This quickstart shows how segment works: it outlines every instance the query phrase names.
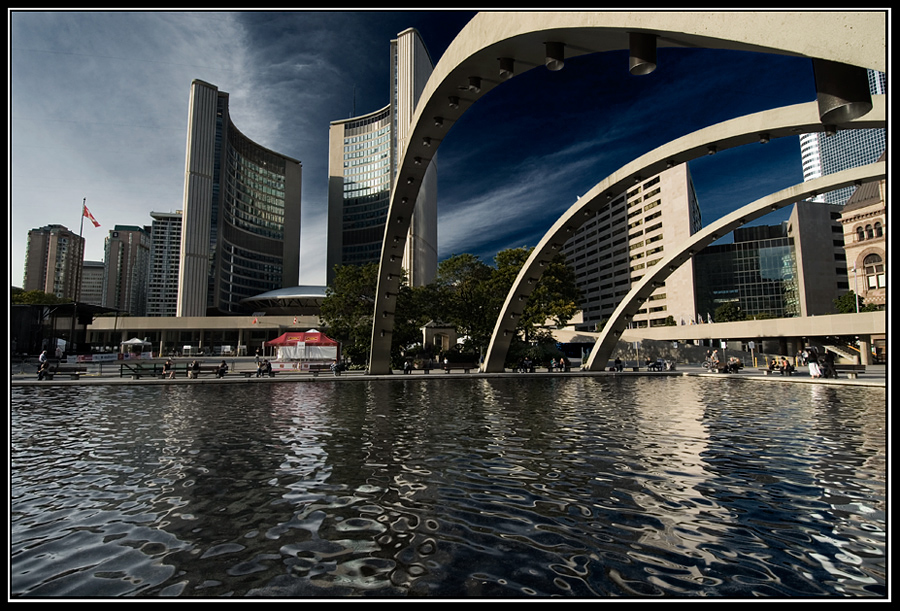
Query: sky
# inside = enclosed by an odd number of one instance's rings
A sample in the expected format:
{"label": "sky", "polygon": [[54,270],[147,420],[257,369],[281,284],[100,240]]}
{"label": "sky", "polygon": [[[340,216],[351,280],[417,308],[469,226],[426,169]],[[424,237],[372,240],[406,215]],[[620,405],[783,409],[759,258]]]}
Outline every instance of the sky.
{"label": "sky", "polygon": [[[461,10],[288,12],[56,11],[9,11],[9,277],[12,286],[22,286],[28,230],[58,223],[86,238],[85,260],[102,261],[104,239],[116,225],[151,225],[150,213],[182,209],[188,108],[191,81],[201,79],[230,94],[231,120],[252,141],[303,163],[300,286],[325,283],[328,123],[380,109],[389,102],[389,42],[409,26],[418,29],[434,63],[475,13]],[[625,51],[571,58],[559,73],[540,67],[518,75],[483,96],[449,131],[438,152],[438,257],[470,252],[490,264],[500,249],[535,245],[553,223],[577,198],[619,167],[666,142],[706,126],[753,112],[815,100],[811,60],[754,53],[692,49],[659,49],[658,69],[645,77],[630,76]],[[799,138],[791,137],[723,152],[689,163],[705,226],[744,204],[802,181]],[[83,201],[101,226],[96,228],[80,215]],[[756,222],[774,224],[787,219],[788,210]]]}

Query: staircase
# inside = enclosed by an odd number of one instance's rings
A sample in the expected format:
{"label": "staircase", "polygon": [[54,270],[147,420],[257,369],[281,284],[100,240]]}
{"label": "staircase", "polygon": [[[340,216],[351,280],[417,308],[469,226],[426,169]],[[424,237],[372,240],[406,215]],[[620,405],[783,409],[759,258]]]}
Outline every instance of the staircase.
{"label": "staircase", "polygon": [[859,363],[859,350],[855,347],[844,345],[840,346],[830,345],[826,345],[825,348],[834,353],[841,359],[853,363]]}

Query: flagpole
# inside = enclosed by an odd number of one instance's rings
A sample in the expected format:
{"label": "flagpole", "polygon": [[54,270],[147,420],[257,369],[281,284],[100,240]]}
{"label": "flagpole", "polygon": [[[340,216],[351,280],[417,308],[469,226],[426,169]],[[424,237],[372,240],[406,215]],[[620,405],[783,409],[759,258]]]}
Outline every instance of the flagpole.
{"label": "flagpole", "polygon": [[81,217],[81,222],[80,226],[79,237],[82,237],[83,229],[83,221],[85,214],[84,214],[86,207],[86,198],[87,197],[83,198],[83,205]]}

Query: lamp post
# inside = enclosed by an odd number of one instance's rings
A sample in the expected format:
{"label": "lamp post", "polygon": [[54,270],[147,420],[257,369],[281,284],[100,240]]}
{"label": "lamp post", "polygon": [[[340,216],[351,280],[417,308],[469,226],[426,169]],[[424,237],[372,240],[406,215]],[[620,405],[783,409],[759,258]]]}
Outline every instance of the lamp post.
{"label": "lamp post", "polygon": [[857,269],[855,265],[851,270],[854,275],[854,290],[855,308],[857,315],[859,312],[859,301],[858,286]]}

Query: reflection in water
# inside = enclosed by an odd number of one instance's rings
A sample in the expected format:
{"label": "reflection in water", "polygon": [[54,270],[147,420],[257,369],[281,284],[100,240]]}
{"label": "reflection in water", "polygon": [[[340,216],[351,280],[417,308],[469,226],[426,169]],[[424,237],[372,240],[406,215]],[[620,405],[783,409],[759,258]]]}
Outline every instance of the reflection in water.
{"label": "reflection in water", "polygon": [[11,589],[13,596],[266,597],[412,596],[453,597],[880,597],[886,595],[885,528],[885,390],[863,388],[756,384],[693,378],[547,377],[384,382],[340,381],[286,384],[14,389],[12,398]]}

